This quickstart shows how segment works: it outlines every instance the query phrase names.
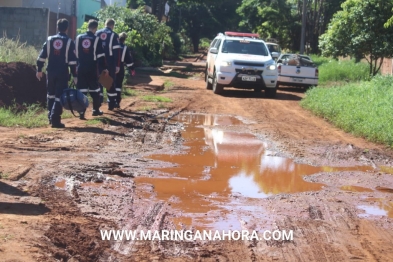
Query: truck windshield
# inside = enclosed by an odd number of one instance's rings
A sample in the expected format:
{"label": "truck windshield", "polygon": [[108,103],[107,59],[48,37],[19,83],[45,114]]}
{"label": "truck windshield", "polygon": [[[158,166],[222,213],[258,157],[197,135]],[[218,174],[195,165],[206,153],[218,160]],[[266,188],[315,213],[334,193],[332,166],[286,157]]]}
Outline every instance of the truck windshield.
{"label": "truck windshield", "polygon": [[257,55],[268,56],[269,52],[265,46],[262,42],[255,42],[247,40],[225,40],[222,47],[222,53],[229,53],[244,54]]}
{"label": "truck windshield", "polygon": [[273,53],[271,52],[276,52],[280,53],[281,52],[280,47],[279,45],[273,44],[265,44],[267,45],[270,52]]}

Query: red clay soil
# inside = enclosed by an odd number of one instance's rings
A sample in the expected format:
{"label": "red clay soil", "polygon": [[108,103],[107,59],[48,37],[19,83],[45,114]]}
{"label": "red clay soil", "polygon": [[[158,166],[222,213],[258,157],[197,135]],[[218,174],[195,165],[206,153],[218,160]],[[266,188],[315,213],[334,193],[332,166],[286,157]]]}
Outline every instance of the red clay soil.
{"label": "red clay soil", "polygon": [[10,106],[16,103],[19,109],[24,104],[33,104],[38,103],[42,105],[46,104],[46,79],[44,76],[39,82],[35,76],[36,70],[34,66],[19,62],[15,63],[12,63],[0,63],[0,107],[5,106]]}

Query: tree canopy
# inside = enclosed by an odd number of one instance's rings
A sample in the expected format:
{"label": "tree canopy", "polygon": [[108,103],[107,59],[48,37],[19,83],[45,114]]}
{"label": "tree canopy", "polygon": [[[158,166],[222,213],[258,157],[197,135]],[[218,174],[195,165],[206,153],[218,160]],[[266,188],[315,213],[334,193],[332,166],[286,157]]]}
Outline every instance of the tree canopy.
{"label": "tree canopy", "polygon": [[347,0],[342,6],[343,9],[335,14],[328,28],[327,32],[320,37],[320,46],[323,55],[336,57],[343,56],[351,56],[359,58],[364,58],[368,61],[370,68],[370,76],[376,75],[381,67],[384,57],[391,57],[393,48],[393,28],[385,28],[384,25],[391,16],[391,11],[393,7],[393,1],[371,0]]}

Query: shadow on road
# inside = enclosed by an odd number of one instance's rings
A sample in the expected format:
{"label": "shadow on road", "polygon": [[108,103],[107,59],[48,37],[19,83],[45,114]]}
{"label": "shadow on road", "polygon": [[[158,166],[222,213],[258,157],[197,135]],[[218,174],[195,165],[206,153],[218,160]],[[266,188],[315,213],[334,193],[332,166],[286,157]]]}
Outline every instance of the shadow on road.
{"label": "shadow on road", "polygon": [[[0,214],[5,214],[28,215],[41,215],[46,213],[50,211],[50,209],[41,204],[23,203],[0,202]],[[29,196],[29,194],[17,188],[7,184],[0,181],[0,195],[5,194],[15,196],[19,196],[23,197],[25,196]]]}
{"label": "shadow on road", "polygon": [[27,196],[29,195],[25,192],[17,188],[7,184],[0,181],[0,193],[9,195],[18,196]]}
{"label": "shadow on road", "polygon": [[282,93],[280,91],[281,89],[278,91],[275,98],[267,98],[264,92],[264,91],[258,93],[251,90],[233,89],[225,89],[221,95],[224,97],[248,98],[264,99],[275,100],[284,100],[295,101],[299,101],[303,98],[294,94]]}
{"label": "shadow on road", "polygon": [[299,93],[305,93],[308,89],[309,88],[295,87],[279,87],[279,89],[277,90],[282,91],[290,92]]}
{"label": "shadow on road", "polygon": [[46,207],[47,206],[41,204],[21,203],[14,203],[0,202],[0,214],[5,214],[26,215],[41,215],[50,212],[50,209]]}

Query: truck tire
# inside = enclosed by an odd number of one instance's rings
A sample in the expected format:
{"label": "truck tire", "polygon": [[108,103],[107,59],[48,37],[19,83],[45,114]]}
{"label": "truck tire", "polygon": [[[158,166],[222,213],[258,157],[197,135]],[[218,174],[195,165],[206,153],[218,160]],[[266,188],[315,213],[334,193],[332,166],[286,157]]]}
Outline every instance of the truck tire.
{"label": "truck tire", "polygon": [[275,88],[266,88],[265,90],[265,94],[267,98],[274,98],[276,95],[277,89]]}
{"label": "truck tire", "polygon": [[211,90],[212,90],[212,83],[209,82],[208,79],[209,81],[208,69],[206,68],[205,74],[206,88],[206,89]]}
{"label": "truck tire", "polygon": [[214,70],[213,79],[212,87],[214,94],[220,94],[222,93],[224,89],[223,85],[217,83],[216,70],[215,72]]}

